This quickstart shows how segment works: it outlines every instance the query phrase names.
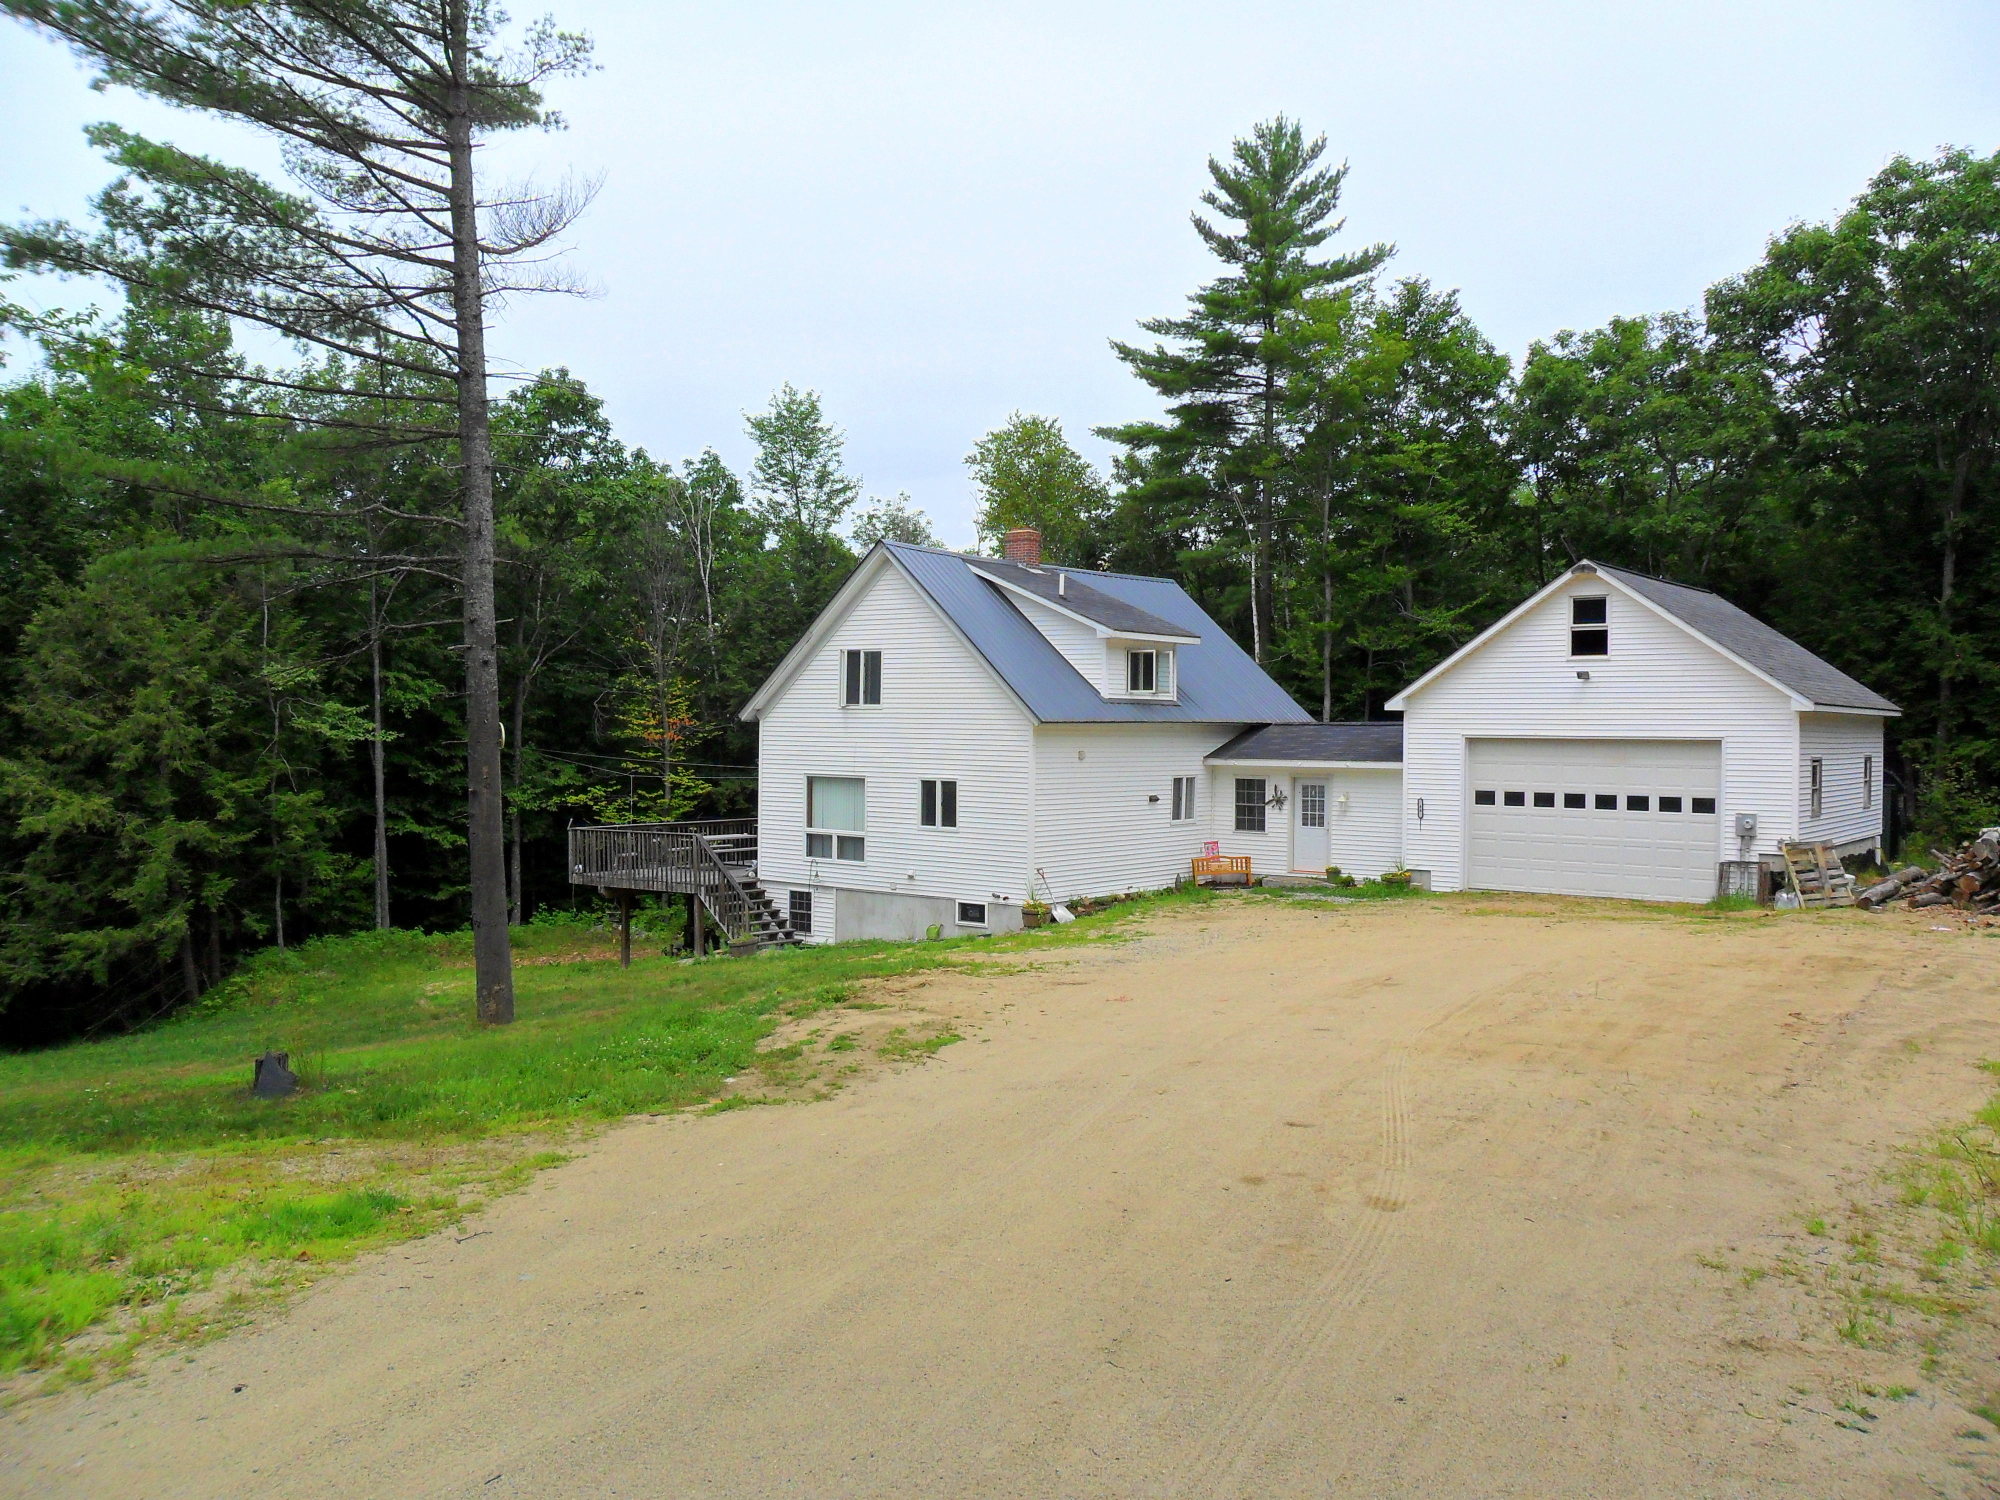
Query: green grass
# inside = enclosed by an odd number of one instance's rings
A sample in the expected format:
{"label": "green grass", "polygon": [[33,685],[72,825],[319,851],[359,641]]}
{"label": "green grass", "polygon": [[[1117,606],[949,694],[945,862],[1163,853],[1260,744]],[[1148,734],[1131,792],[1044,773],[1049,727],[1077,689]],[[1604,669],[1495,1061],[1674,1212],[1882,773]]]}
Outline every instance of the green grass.
{"label": "green grass", "polygon": [[[370,932],[260,956],[194,1010],[137,1035],[0,1058],[0,1377],[50,1369],[60,1381],[116,1370],[150,1339],[227,1327],[262,1297],[309,1279],[326,1263],[443,1226],[563,1155],[550,1148],[580,1126],[714,1102],[731,1075],[788,1066],[787,1050],[758,1051],[780,1021],[837,1007],[875,1008],[857,995],[858,982],[950,966],[981,954],[1121,938],[1126,918],[1203,898],[1149,897],[1059,928],[1001,939],[838,945],[692,963],[645,956],[620,969],[610,935],[562,925],[516,931],[517,1022],[487,1029],[473,1022],[470,937]],[[306,1086],[292,1099],[262,1102],[248,1095],[252,1058],[266,1050],[288,1051]],[[920,1058],[958,1038],[893,1033],[885,1055]],[[732,1095],[717,1108],[758,1102]]]}

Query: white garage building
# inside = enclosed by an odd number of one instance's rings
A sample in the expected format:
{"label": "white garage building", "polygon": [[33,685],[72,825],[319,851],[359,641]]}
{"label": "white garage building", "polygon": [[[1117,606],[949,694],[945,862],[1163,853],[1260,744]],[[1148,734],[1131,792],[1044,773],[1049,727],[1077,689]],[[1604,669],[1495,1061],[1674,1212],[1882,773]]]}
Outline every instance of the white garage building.
{"label": "white garage building", "polygon": [[1714,895],[1721,861],[1774,856],[1782,840],[1824,841],[1851,855],[1878,849],[1882,827],[1882,730],[1895,705],[1715,594],[1586,561],[1578,564],[1387,703],[1403,714],[1401,825],[1402,860],[1440,891],[1469,888],[1702,901]]}

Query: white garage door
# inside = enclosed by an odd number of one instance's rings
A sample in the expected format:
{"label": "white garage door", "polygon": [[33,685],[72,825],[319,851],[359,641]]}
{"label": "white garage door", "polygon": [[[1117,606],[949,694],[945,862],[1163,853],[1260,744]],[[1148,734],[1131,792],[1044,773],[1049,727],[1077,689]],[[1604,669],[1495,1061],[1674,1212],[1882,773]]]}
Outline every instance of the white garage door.
{"label": "white garage door", "polygon": [[1469,884],[1472,888],[1704,902],[1715,894],[1719,853],[1720,743],[1702,741],[1476,739],[1469,742]]}

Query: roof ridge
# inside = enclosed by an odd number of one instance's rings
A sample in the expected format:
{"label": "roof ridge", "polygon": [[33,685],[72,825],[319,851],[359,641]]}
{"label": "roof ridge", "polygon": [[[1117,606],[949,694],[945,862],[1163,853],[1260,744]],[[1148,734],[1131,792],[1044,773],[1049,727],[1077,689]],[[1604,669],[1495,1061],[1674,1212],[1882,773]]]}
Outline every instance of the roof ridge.
{"label": "roof ridge", "polygon": [[1579,561],[1589,562],[1594,570],[1611,572],[1687,590],[1706,594],[1731,603],[1715,590],[1699,585],[1695,585],[1617,565],[1601,563],[1591,559],[1583,559]]}

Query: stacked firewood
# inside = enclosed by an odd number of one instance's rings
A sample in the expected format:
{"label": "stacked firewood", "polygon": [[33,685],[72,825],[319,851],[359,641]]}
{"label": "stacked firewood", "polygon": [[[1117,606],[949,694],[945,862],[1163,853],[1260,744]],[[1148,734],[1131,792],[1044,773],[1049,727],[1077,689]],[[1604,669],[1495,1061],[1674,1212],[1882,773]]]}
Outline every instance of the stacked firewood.
{"label": "stacked firewood", "polygon": [[1876,909],[1901,896],[1912,910],[1950,905],[1976,913],[2000,912],[2000,828],[1984,829],[1979,837],[1951,852],[1932,851],[1939,864],[1934,872],[1913,866],[1896,872],[1888,878],[1857,893],[1857,904],[1865,908]]}

